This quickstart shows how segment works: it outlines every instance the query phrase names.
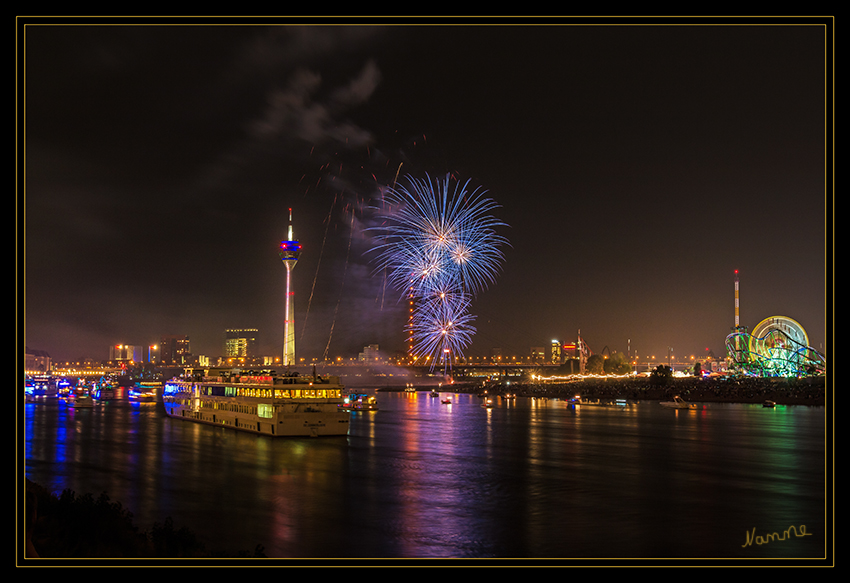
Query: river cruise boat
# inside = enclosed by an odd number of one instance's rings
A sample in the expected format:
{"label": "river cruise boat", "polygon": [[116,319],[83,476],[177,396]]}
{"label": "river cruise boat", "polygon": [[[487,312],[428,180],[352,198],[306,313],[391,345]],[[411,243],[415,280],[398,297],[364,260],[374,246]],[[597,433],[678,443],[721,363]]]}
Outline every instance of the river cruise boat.
{"label": "river cruise boat", "polygon": [[186,370],[183,376],[164,382],[162,401],[166,414],[172,418],[224,427],[273,437],[322,436],[347,435],[350,417],[349,412],[339,407],[343,404],[343,387],[336,376],[300,375],[296,373],[281,373],[235,369],[200,368]]}

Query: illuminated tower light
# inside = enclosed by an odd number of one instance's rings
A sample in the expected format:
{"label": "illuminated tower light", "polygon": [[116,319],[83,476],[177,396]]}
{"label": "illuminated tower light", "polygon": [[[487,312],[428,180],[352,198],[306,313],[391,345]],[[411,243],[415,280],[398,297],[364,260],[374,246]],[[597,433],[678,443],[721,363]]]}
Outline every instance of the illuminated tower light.
{"label": "illuminated tower light", "polygon": [[739,285],[738,272],[739,271],[735,270],[735,301],[734,305],[735,309],[735,328],[737,329],[739,326]]}
{"label": "illuminated tower light", "polygon": [[295,340],[293,294],[291,286],[291,277],[292,271],[300,255],[302,248],[301,244],[293,238],[292,211],[290,207],[289,213],[288,239],[280,242],[279,248],[279,254],[287,269],[286,280],[285,311],[282,358],[284,367],[295,364]]}

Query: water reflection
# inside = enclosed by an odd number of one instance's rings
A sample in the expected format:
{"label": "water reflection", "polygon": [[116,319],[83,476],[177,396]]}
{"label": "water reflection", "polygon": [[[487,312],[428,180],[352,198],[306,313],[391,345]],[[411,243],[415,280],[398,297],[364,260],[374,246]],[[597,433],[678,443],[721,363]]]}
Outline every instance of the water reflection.
{"label": "water reflection", "polygon": [[[379,410],[353,412],[347,437],[316,439],[276,439],[167,419],[155,407],[113,403],[79,411],[62,405],[26,405],[26,476],[54,491],[105,492],[131,510],[142,530],[169,517],[193,530],[209,548],[238,553],[262,543],[270,557],[818,557],[824,553],[824,409],[799,407],[764,409],[759,406],[714,404],[694,410],[668,410],[651,401],[624,408],[567,407],[564,401],[526,398],[498,399],[487,409],[475,395],[453,394],[451,406],[424,393],[377,393]],[[815,535],[769,546],[741,548],[745,532],[783,529],[803,523]]]}

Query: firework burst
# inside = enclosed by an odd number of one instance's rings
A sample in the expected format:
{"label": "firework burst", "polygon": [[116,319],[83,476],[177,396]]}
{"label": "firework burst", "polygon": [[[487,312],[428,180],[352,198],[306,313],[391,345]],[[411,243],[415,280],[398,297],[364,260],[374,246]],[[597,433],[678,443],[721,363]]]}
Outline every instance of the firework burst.
{"label": "firework burst", "polygon": [[411,336],[411,355],[429,361],[432,367],[463,355],[463,350],[470,344],[475,331],[471,324],[474,318],[469,312],[471,299],[495,281],[504,258],[501,248],[508,240],[497,233],[496,228],[506,225],[490,214],[498,205],[479,190],[467,191],[468,182],[451,187],[448,175],[443,181],[408,177],[409,186],[400,186],[387,190],[379,213],[379,226],[372,229],[376,235],[372,250],[379,272],[385,273],[389,283],[414,303],[414,313],[408,325]]}
{"label": "firework burst", "polygon": [[456,298],[451,294],[439,294],[417,304],[408,327],[412,337],[411,344],[412,354],[425,361],[433,368],[439,366],[445,368],[449,367],[453,358],[463,355],[463,350],[471,343],[475,330],[472,324],[474,317],[469,311],[470,304],[469,297],[464,294],[457,294]]}

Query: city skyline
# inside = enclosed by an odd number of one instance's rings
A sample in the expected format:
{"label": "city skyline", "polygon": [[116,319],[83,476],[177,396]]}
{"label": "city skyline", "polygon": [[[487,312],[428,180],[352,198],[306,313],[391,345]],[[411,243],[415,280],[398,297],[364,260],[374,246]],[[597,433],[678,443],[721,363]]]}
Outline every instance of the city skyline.
{"label": "city skyline", "polygon": [[592,349],[648,354],[726,354],[723,342],[736,322],[735,271],[740,281],[740,324],[752,329],[765,318],[784,315],[801,322],[816,350],[827,349],[831,235],[831,43],[823,20],[749,21],[728,28],[722,20],[650,21],[536,21],[504,26],[472,21],[469,26],[358,25],[256,26],[117,26],[59,21],[60,27],[29,23],[19,79],[20,160],[25,163],[19,194],[20,245],[25,258],[23,323],[27,347],[49,352],[55,361],[106,354],[111,345],[174,334],[189,336],[193,354],[219,353],[225,328],[253,327],[261,330],[260,353],[281,354],[286,271],[274,247],[287,236],[288,208],[297,216],[298,241],[305,246],[294,279],[296,356],[357,355],[368,344],[404,351],[406,308],[365,257],[381,190],[405,176],[450,175],[487,191],[510,242],[498,280],[474,302],[477,333],[467,354],[486,355],[492,347],[516,353],[582,336]]}

